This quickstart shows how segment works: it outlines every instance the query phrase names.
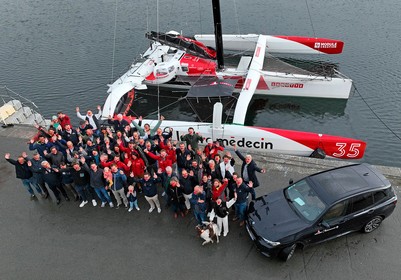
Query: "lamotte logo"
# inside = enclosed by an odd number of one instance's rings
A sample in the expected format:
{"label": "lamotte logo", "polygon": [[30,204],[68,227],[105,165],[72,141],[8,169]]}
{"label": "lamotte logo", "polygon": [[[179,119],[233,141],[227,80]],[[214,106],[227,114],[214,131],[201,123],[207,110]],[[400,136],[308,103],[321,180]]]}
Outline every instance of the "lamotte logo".
{"label": "lamotte logo", "polygon": [[337,43],[336,42],[332,43],[325,43],[315,42],[315,44],[314,48],[316,49],[331,48],[335,48],[337,47]]}
{"label": "lamotte logo", "polygon": [[274,87],[278,87],[295,88],[303,88],[304,86],[304,84],[300,83],[291,83],[275,82],[271,82],[271,86]]}

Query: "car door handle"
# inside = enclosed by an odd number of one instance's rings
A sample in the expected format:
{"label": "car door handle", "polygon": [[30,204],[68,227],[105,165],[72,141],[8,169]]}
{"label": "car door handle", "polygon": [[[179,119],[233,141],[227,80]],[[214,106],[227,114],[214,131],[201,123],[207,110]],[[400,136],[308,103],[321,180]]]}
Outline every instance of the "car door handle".
{"label": "car door handle", "polygon": [[374,212],[374,209],[369,209],[371,210],[367,210],[369,211],[366,213],[371,214]]}

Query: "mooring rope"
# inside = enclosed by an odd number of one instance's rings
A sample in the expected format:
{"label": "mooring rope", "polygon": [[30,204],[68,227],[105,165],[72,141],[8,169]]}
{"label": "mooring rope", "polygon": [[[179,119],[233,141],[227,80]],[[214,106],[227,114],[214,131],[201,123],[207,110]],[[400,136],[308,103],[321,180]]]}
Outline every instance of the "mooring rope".
{"label": "mooring rope", "polygon": [[379,121],[392,133],[395,137],[401,141],[401,137],[396,134],[394,130],[389,127],[378,115],[368,103],[365,98],[364,98],[354,84],[353,86],[355,90],[355,91],[362,100],[366,105],[368,108]]}

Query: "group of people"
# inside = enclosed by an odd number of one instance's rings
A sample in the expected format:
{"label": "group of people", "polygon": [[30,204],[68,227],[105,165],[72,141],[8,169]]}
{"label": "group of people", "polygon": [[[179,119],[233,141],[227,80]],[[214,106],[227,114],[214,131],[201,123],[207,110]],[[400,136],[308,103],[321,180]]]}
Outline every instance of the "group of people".
{"label": "group of people", "polygon": [[[198,224],[203,224],[204,221],[217,219],[219,234],[223,231],[225,237],[228,233],[228,215],[231,208],[235,209],[234,221],[238,221],[241,227],[244,223],[249,194],[255,200],[255,188],[260,186],[255,172],[265,173],[265,169],[260,169],[250,155],[243,156],[234,145],[234,151],[241,161],[241,171],[237,173],[234,169],[235,162],[231,154],[217,141],[208,140],[204,148],[198,145],[204,141],[202,136],[196,133],[192,127],[188,127],[188,133],[180,137],[181,142],[172,141],[172,129],[162,130],[160,126],[164,118],[162,116],[153,128],[146,122],[142,127],[142,117],[135,120],[128,120],[119,114],[113,119],[110,115],[106,125],[100,125],[101,107],[98,106],[98,114],[94,114],[89,109],[85,115],[81,115],[79,107],[75,108],[77,116],[81,120],[79,126],[73,127],[70,118],[62,112],[53,117],[49,128],[37,126],[38,134],[29,141],[29,150],[34,152],[31,158],[24,151],[15,161],[8,152],[4,158],[15,167],[16,175],[30,194],[31,200],[37,200],[37,193],[44,199],[49,198],[49,190],[54,194],[57,204],[61,203],[61,195],[68,202],[73,195],[75,201],[79,201],[79,207],[84,207],[89,201],[96,207],[99,199],[102,207],[107,206],[117,208],[124,206],[130,212],[135,209],[139,210],[138,198],[143,195],[149,205],[149,214],[155,210],[162,213],[162,204],[167,208],[171,208],[175,218],[180,216],[185,217],[191,210]],[[159,192],[162,197],[159,201]]]}

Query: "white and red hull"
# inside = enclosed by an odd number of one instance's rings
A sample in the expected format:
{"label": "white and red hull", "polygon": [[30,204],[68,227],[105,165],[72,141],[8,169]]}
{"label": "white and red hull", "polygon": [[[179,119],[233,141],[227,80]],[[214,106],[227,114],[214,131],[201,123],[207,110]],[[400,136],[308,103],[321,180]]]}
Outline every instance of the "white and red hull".
{"label": "white and red hull", "polygon": [[[280,36],[264,35],[267,37],[266,46],[266,52],[271,53],[303,54],[341,54],[344,45],[343,41],[324,38],[317,38],[298,36]],[[234,51],[251,51],[255,48],[259,35],[255,34],[247,34],[245,35],[223,35],[223,44],[225,50]],[[194,35],[195,39],[207,46],[215,48],[215,35],[205,34],[200,35]]]}
{"label": "white and red hull", "polygon": [[[217,129],[213,127],[213,123],[202,123],[164,120],[161,127],[170,127],[174,129],[173,136],[173,140],[180,141],[179,136],[187,133],[188,127],[193,127],[205,140],[209,139],[220,140],[227,148],[236,144],[238,148],[258,153],[265,152],[302,156],[309,156],[318,148],[323,149],[327,157],[342,159],[358,159],[362,158],[366,147],[366,143],[360,140],[336,136],[307,132],[258,127],[245,126],[232,124],[226,124]],[[149,123],[151,127],[156,124],[156,120],[144,120],[145,123]]]}
{"label": "white and red hull", "polygon": [[[352,88],[352,80],[346,77],[336,76],[338,77],[326,77],[313,75],[290,74],[267,71],[261,71],[261,77],[254,94],[258,95],[275,96],[305,97],[312,98],[323,98],[344,99],[348,99]],[[225,79],[239,79],[234,91],[235,92],[241,92],[245,76],[238,76],[243,73],[232,71],[228,68],[223,72],[217,72],[216,76]],[[187,90],[192,86],[188,83],[171,83],[157,84],[153,81],[144,80],[144,83],[149,86],[159,86],[165,88],[174,89]],[[184,76],[180,76],[182,80],[185,80]]]}
{"label": "white and red hull", "polygon": [[333,77],[332,78],[320,76],[310,76],[295,74],[278,73],[266,71],[262,71],[261,78],[264,82],[263,84],[261,80],[254,94],[274,96],[293,96],[302,97],[325,98],[348,99],[351,91],[352,84],[352,80],[347,78]]}
{"label": "white and red hull", "polygon": [[[241,91],[245,79],[248,74],[248,69],[251,57],[245,56],[243,61],[249,61],[241,66],[242,57],[238,66],[231,67],[227,66],[222,70],[217,70],[216,60],[197,56],[182,49],[178,49],[153,40],[152,46],[142,55],[146,60],[142,63],[136,63],[122,76],[110,86],[109,93],[123,85],[120,90],[140,89],[147,86],[155,86],[169,88],[189,89],[197,78],[205,76],[211,76],[223,79],[237,79],[238,81],[235,87],[236,91]],[[254,93],[260,95],[306,97],[348,99],[352,85],[352,80],[338,72],[331,76],[325,76],[312,73],[289,73],[286,69],[281,72],[270,71],[268,63],[265,69],[260,69],[260,81],[257,86]],[[338,40],[293,36],[278,36],[250,34],[246,35],[223,35],[224,50],[251,51],[255,49],[259,37],[263,36],[266,40],[263,47],[267,53],[332,54],[342,53],[343,42]],[[207,46],[214,46],[214,35],[195,35],[197,41],[178,35],[176,36],[185,42],[192,42],[200,46],[204,43],[202,50],[210,51]]]}

